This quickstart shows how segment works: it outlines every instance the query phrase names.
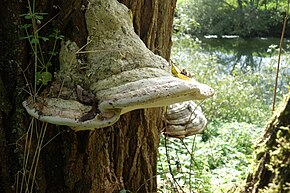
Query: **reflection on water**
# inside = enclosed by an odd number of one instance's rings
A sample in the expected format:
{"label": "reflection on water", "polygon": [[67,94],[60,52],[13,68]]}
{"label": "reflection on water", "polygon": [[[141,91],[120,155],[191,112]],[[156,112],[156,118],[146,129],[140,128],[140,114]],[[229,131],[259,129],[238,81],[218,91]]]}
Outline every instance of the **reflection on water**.
{"label": "reflection on water", "polygon": [[[267,65],[271,65],[271,57],[277,55],[277,53],[269,51],[270,48],[278,48],[279,42],[280,40],[277,38],[260,38],[244,39],[236,37],[227,37],[220,39],[210,36],[209,37],[201,39],[202,44],[201,45],[204,51],[208,54],[212,54],[216,56],[219,63],[223,64],[226,68],[228,72],[232,72],[234,70],[240,70],[245,71],[250,69],[255,72],[260,71],[263,66]],[[289,44],[289,41],[285,40],[284,46],[286,49],[286,44]]]}

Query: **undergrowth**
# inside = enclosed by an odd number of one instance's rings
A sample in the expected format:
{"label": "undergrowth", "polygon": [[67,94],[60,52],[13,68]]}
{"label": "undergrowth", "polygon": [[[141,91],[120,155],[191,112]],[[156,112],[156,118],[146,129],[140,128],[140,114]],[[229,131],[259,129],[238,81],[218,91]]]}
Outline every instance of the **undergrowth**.
{"label": "undergrowth", "polygon": [[[205,193],[218,192],[226,192],[238,186],[245,178],[252,158],[253,146],[255,141],[263,129],[252,124],[235,122],[227,123],[216,121],[209,124],[207,129],[204,134],[182,139],[184,140],[161,137],[161,142],[159,150],[159,156],[158,169],[160,172],[158,184],[159,184],[159,192],[201,192]],[[170,165],[173,177],[172,177],[169,168],[169,163]],[[174,176],[176,183],[172,180]],[[163,161],[165,160],[170,160],[169,162]]]}
{"label": "undergrowth", "polygon": [[[274,86],[277,49],[270,49],[269,52],[272,52],[271,63],[265,66],[259,71],[254,71],[250,68],[247,68],[242,71],[237,69],[229,72],[226,67],[218,62],[217,56],[205,53],[200,46],[202,42],[185,34],[179,34],[174,37],[174,43],[172,54],[172,58],[181,68],[185,68],[192,73],[195,79],[214,88],[217,93],[211,98],[206,100],[201,103],[204,113],[209,121],[207,128],[203,134],[183,139],[184,140],[162,137],[159,150],[158,177],[159,192],[200,192],[205,193],[234,192],[236,188],[242,184],[246,177],[252,159],[252,155],[255,143],[263,133],[263,128],[271,114],[271,109]],[[287,91],[287,86],[290,82],[289,75],[289,67],[285,66],[281,70],[281,80],[277,95],[281,98]],[[285,49],[283,60],[287,64],[289,60],[289,54]]]}
{"label": "undergrowth", "polygon": [[[25,35],[20,39],[29,43],[31,52],[31,59],[34,71],[34,83],[29,85],[26,75],[28,68],[22,71],[25,79],[27,82],[27,88],[25,90],[34,100],[43,86],[48,84],[52,79],[52,74],[49,69],[52,65],[52,61],[53,57],[57,56],[56,48],[57,44],[63,38],[59,30],[55,29],[48,36],[41,36],[40,31],[49,23],[54,19],[52,18],[44,23],[44,18],[47,13],[40,13],[36,12],[36,0],[27,0],[28,12],[20,15],[24,20],[23,24],[19,26],[23,31]],[[47,141],[44,140],[48,123],[38,122],[35,118],[31,118],[31,121],[24,135],[18,140],[16,145],[23,148],[23,154],[21,160],[21,168],[17,173],[15,177],[15,192],[20,193],[34,192],[38,189],[37,180],[37,170],[39,166],[39,160],[41,151],[53,138]],[[52,41],[52,47],[49,51],[42,49],[48,47],[48,41]]]}

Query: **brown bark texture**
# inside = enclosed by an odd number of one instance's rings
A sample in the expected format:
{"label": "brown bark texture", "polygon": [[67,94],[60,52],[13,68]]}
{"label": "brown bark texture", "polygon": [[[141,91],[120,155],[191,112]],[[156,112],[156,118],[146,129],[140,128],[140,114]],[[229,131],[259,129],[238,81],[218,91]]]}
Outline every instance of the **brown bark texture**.
{"label": "brown bark texture", "polygon": [[[116,192],[128,190],[132,192],[156,192],[157,186],[156,181],[157,161],[160,132],[162,125],[162,108],[137,110],[123,115],[117,123],[111,127],[90,131],[73,132],[70,128],[44,124],[36,121],[31,122],[31,118],[26,113],[21,104],[27,97],[27,85],[32,85],[34,78],[33,59],[29,43],[21,37],[27,36],[21,26],[28,22],[21,14],[28,12],[28,1],[2,0],[0,10],[0,49],[0,182],[0,192],[6,193],[15,192],[37,192],[58,193],[62,192],[103,193]],[[176,0],[119,0],[131,9],[134,17],[134,26],[136,32],[151,50],[169,60],[171,44],[171,37],[172,25]],[[87,33],[84,15],[88,0],[43,0],[36,1],[35,12],[46,13],[38,25],[42,26],[39,35],[48,38],[54,29],[58,29],[65,38],[76,42],[80,45],[85,45],[87,38]],[[52,73],[59,68],[58,58],[55,56],[49,69]],[[53,47],[53,41],[47,41],[42,51],[46,53]],[[59,51],[59,42],[56,47]]]}
{"label": "brown bark texture", "polygon": [[255,154],[255,158],[252,166],[252,170],[249,174],[247,178],[245,187],[239,192],[250,193],[266,192],[269,193],[283,193],[290,192],[290,126],[290,93],[289,93],[276,111],[267,125],[264,135],[261,140],[258,144],[256,148]]}

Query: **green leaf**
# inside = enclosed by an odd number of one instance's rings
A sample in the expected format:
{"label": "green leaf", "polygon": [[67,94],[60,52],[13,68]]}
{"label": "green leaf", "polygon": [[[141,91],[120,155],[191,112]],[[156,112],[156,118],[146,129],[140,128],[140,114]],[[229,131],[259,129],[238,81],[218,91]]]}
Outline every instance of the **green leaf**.
{"label": "green leaf", "polygon": [[28,20],[32,19],[32,15],[28,14],[27,13],[24,17],[26,19],[30,19]]}
{"label": "green leaf", "polygon": [[39,44],[39,39],[34,37],[31,39],[31,44]]}
{"label": "green leaf", "polygon": [[41,76],[43,85],[48,85],[46,84],[52,80],[52,74],[49,72],[44,72],[40,74],[42,75]]}
{"label": "green leaf", "polygon": [[20,37],[20,41],[21,40],[29,39],[28,40],[33,37],[30,35],[25,37]]}
{"label": "green leaf", "polygon": [[36,72],[35,75],[35,80],[37,85],[41,83],[42,82],[41,73],[40,72]]}
{"label": "green leaf", "polygon": [[65,37],[63,35],[59,35],[55,38],[61,40]]}
{"label": "green leaf", "polygon": [[55,28],[53,30],[54,34],[59,34],[60,32],[60,30]]}
{"label": "green leaf", "polygon": [[25,25],[21,25],[20,28],[27,29],[31,27],[33,25],[31,24],[23,24]]}
{"label": "green leaf", "polygon": [[47,54],[54,56],[55,56],[59,53],[57,52],[49,51],[49,53]]}
{"label": "green leaf", "polygon": [[51,62],[47,62],[46,67],[48,67],[52,66]]}
{"label": "green leaf", "polygon": [[18,16],[23,17],[29,14],[30,13],[24,13],[26,14],[21,14]]}
{"label": "green leaf", "polygon": [[40,38],[45,42],[49,40],[49,38],[45,37],[38,37]]}
{"label": "green leaf", "polygon": [[35,15],[35,18],[39,20],[42,20],[43,18],[43,16],[39,15]]}

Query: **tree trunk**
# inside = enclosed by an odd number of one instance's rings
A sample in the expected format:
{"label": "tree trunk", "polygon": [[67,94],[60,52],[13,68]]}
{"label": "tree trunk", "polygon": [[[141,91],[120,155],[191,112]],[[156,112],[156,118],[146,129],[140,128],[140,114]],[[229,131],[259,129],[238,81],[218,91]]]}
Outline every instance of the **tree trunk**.
{"label": "tree trunk", "polygon": [[265,133],[262,139],[258,144],[255,153],[255,158],[252,170],[248,176],[246,181],[246,185],[242,192],[249,193],[247,192],[255,193],[266,192],[285,193],[290,191],[290,131],[290,92],[281,105],[276,111],[273,116],[266,128]]}
{"label": "tree trunk", "polygon": [[[0,192],[53,192],[107,192],[118,192],[122,190],[129,190],[133,192],[156,192],[157,187],[156,182],[157,160],[160,130],[162,126],[162,108],[137,110],[123,115],[117,123],[111,127],[90,131],[75,132],[68,128],[54,125],[48,125],[34,121],[33,130],[30,124],[31,119],[26,113],[21,103],[29,95],[25,92],[28,84],[32,85],[34,80],[33,57],[28,42],[18,37],[26,37],[21,27],[27,20],[19,15],[27,13],[28,1],[12,1],[4,0],[0,9],[1,25],[0,84]],[[134,18],[134,26],[136,32],[151,50],[169,60],[170,53],[172,24],[176,0],[125,0],[121,1],[132,10]],[[84,0],[66,0],[52,1],[44,0],[37,2],[35,12],[48,14],[43,15],[44,19],[37,24],[44,27],[39,31],[41,37],[48,37],[56,27],[61,33],[67,39],[72,40],[83,46],[87,40],[87,33],[84,13],[88,2]],[[47,41],[42,52],[47,52],[53,48],[53,42]],[[51,71],[58,71],[58,61],[56,57],[52,62]]]}

